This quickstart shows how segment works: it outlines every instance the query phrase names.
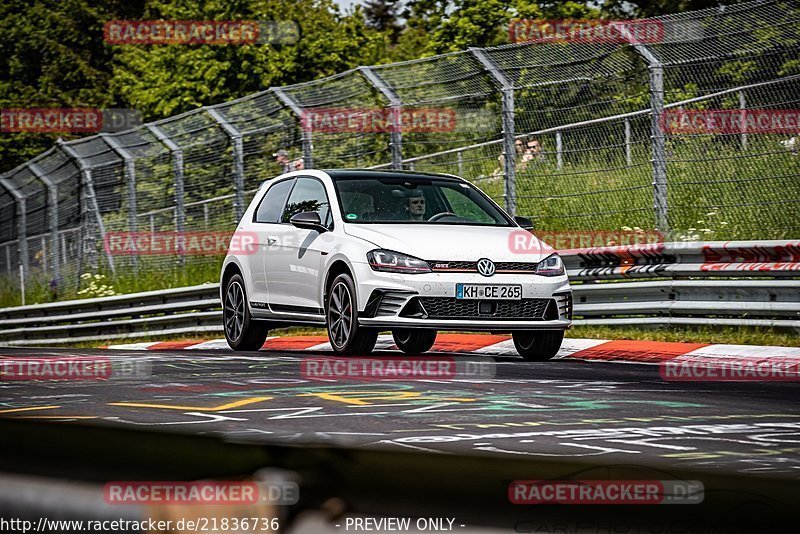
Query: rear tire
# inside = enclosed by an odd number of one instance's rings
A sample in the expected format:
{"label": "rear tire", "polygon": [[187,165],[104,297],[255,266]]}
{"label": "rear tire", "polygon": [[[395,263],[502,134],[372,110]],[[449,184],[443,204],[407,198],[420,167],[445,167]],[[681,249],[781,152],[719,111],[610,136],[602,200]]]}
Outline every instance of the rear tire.
{"label": "rear tire", "polygon": [[223,325],[226,339],[230,347],[236,351],[256,351],[262,348],[267,337],[269,330],[267,323],[254,320],[250,313],[243,280],[240,274],[236,274],[228,280],[225,289],[223,307]]}
{"label": "rear tire", "polygon": [[564,330],[544,330],[542,331],[533,331],[513,332],[512,335],[515,347],[520,356],[529,361],[545,361],[551,359],[558,353],[564,338]]}
{"label": "rear tire", "polygon": [[434,345],[437,335],[437,330],[419,329],[398,329],[392,331],[394,342],[401,351],[408,354],[418,354],[426,352]]}
{"label": "rear tire", "polygon": [[378,335],[378,330],[358,326],[358,316],[356,294],[354,284],[350,274],[342,273],[334,279],[328,292],[326,306],[326,320],[329,339],[334,352],[344,355],[366,355],[372,352],[376,343]]}

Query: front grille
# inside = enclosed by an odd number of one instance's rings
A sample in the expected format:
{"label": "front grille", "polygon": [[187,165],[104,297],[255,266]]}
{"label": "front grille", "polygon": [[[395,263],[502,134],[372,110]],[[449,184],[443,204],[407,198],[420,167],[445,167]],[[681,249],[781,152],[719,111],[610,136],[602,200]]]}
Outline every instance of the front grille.
{"label": "front grille", "polygon": [[[430,260],[428,262],[434,272],[463,271],[465,270],[477,272],[477,261],[456,261]],[[532,273],[536,270],[537,263],[527,262],[495,262],[496,272],[528,272]],[[436,265],[448,265],[446,267]]]}
{"label": "front grille", "polygon": [[[405,307],[400,316],[406,316],[417,315],[414,313],[420,305],[423,311],[422,315],[427,318],[434,319],[446,319],[477,318],[491,320],[497,319],[508,320],[522,319],[543,320],[548,306],[553,300],[548,298],[532,299],[524,299],[517,301],[490,301],[462,300],[451,297],[416,297]],[[491,302],[493,310],[492,314],[479,314],[479,302]]]}

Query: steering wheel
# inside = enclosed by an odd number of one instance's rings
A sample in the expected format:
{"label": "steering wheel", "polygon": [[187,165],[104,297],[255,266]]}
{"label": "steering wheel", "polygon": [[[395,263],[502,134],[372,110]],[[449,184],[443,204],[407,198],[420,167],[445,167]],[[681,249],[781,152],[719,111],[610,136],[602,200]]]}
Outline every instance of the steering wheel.
{"label": "steering wheel", "polygon": [[450,212],[441,212],[434,215],[427,220],[430,222],[434,222],[442,218],[449,216],[458,217],[458,215],[454,213]]}

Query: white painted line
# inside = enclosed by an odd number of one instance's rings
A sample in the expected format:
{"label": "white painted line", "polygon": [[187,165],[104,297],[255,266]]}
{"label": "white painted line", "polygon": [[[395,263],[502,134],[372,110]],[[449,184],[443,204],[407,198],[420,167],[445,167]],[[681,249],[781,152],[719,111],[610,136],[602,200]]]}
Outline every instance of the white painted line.
{"label": "white painted line", "polygon": [[[396,348],[392,336],[383,334],[385,335],[379,335],[374,350],[390,350]],[[319,344],[306,348],[303,350],[312,351],[326,351],[333,352],[332,345],[328,342]]]}
{"label": "white painted line", "polygon": [[190,346],[186,347],[187,350],[232,350],[225,339],[216,339],[218,340],[213,340],[201,342]]}
{"label": "white painted line", "polygon": [[119,350],[146,350],[150,347],[158,344],[161,342],[141,342],[137,343],[133,343],[113,345],[108,346],[108,349]]}
{"label": "white painted line", "polygon": [[701,359],[705,358],[747,360],[767,360],[776,358],[789,359],[796,359],[800,362],[800,347],[761,346],[745,345],[737,345],[715,344],[693,350],[675,358],[671,361],[680,361]]}
{"label": "white painted line", "polygon": [[554,359],[570,358],[575,353],[601,345],[608,342],[610,340],[587,339],[565,338],[559,351]]}

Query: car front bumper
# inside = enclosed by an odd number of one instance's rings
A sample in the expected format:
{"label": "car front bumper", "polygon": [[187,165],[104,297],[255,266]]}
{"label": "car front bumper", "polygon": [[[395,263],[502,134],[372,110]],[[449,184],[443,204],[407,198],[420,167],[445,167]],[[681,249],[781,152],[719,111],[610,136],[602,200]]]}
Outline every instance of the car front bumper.
{"label": "car front bumper", "polygon": [[[403,275],[373,271],[367,264],[355,264],[359,317],[359,324],[366,327],[389,328],[426,328],[439,330],[503,332],[525,330],[562,330],[570,327],[572,316],[572,292],[566,276],[546,277],[530,274],[499,274],[490,277],[468,272],[429,273],[412,275]],[[504,313],[486,314],[477,313],[479,301],[455,300],[456,287],[458,283],[473,284],[519,284],[522,288],[522,301],[490,301],[507,303],[513,307],[515,303],[525,302],[531,306],[542,305],[542,312],[534,317]],[[428,299],[447,301],[448,306],[461,308],[460,315],[464,315],[463,308],[474,301],[476,313],[458,317],[431,313],[422,306],[422,313],[410,313],[409,309],[415,307],[414,300],[424,301]]]}

